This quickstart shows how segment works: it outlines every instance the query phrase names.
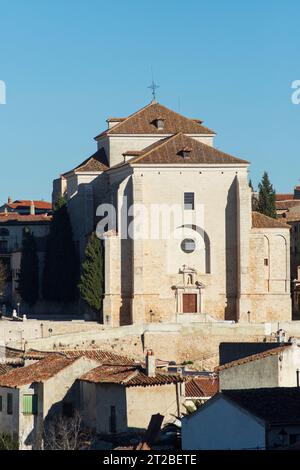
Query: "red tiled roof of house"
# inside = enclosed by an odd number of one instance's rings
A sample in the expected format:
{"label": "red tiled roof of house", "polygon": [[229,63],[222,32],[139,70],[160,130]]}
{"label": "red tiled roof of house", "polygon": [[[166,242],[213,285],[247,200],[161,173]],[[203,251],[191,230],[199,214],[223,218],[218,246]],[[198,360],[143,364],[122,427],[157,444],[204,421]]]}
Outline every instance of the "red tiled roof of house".
{"label": "red tiled roof of house", "polygon": [[[129,134],[173,134],[178,132],[182,132],[188,134],[197,134],[214,135],[215,132],[202,125],[199,121],[185,117],[173,111],[158,103],[153,102],[134,113],[114,126],[95,137],[97,139],[104,135]],[[164,126],[163,130],[159,130],[154,123],[158,119],[162,119],[164,122]]]}
{"label": "red tiled roof of house", "polygon": [[290,209],[295,207],[300,206],[300,200],[298,199],[292,199],[294,200],[276,201],[276,208],[277,210],[281,210]]}
{"label": "red tiled roof of house", "polygon": [[0,363],[0,375],[6,374],[8,372],[13,369],[13,366],[9,364],[5,363]]}
{"label": "red tiled roof of house", "polygon": [[236,366],[248,363],[249,362],[256,361],[268,356],[277,355],[285,351],[288,348],[292,346],[289,344],[288,344],[272,349],[268,350],[249,356],[230,362],[223,365],[215,368],[215,371],[220,371]]}
{"label": "red tiled roof of house", "polygon": [[252,214],[252,228],[283,228],[290,229],[290,226],[286,223],[281,220],[283,219],[275,219],[267,216],[258,212],[253,211]]}
{"label": "red tiled roof of house", "polygon": [[185,396],[190,398],[211,397],[218,393],[219,389],[219,382],[218,377],[195,377],[185,383]]}
{"label": "red tiled roof of house", "polygon": [[153,377],[147,376],[143,369],[138,366],[100,366],[85,374],[79,379],[81,380],[93,383],[110,383],[122,385],[126,387],[139,386],[144,386],[142,387],[151,386],[164,385],[169,384],[183,382],[184,378],[178,374],[158,373]]}
{"label": "red tiled roof of house", "polygon": [[19,214],[16,212],[12,212],[8,213],[2,212],[4,213],[0,213],[0,224],[7,223],[15,223],[13,222],[21,223],[50,223],[52,219],[52,216],[48,216],[47,214],[43,214],[27,215]]}
{"label": "red tiled roof of house", "polygon": [[135,361],[126,356],[121,355],[108,351],[97,349],[73,350],[63,349],[65,350],[45,351],[30,350],[23,353],[24,359],[35,359],[37,360],[42,359],[51,355],[61,354],[69,358],[73,358],[84,357],[95,360],[102,364],[113,364],[130,365],[135,364]]}
{"label": "red tiled roof of house", "polygon": [[23,355],[23,351],[7,347],[8,346],[0,346],[0,362],[1,364],[12,365],[22,365],[24,364],[24,360],[22,356]]}
{"label": "red tiled roof of house", "polygon": [[289,201],[294,199],[294,194],[278,194],[278,192],[275,196],[275,200],[278,201]]}
{"label": "red tiled roof of house", "polygon": [[[132,158],[126,162],[119,164],[111,168],[113,169],[124,165],[147,164],[152,164],[156,165],[165,164],[186,165],[209,164],[234,164],[248,164],[248,162],[225,153],[211,146],[205,144],[180,132],[179,133],[161,140],[152,144],[144,149],[139,156]],[[188,156],[184,156],[182,153],[188,149]]]}
{"label": "red tiled roof of house", "polygon": [[52,210],[52,204],[49,202],[37,200],[15,200],[14,202],[5,204],[9,207],[15,210],[27,207],[30,208],[31,204],[33,203],[36,209]]}
{"label": "red tiled roof of house", "polygon": [[14,388],[35,382],[42,382],[49,379],[54,376],[59,372],[70,365],[79,358],[70,358],[63,355],[49,355],[49,356],[30,365],[14,369],[0,377],[0,386],[5,387]]}

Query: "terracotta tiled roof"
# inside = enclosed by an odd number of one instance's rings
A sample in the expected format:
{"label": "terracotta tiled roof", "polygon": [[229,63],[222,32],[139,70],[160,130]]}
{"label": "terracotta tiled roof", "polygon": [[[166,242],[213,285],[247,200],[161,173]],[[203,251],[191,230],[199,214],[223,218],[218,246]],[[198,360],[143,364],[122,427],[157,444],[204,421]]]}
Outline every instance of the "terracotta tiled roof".
{"label": "terracotta tiled roof", "polygon": [[23,351],[11,348],[4,346],[0,346],[0,362],[1,364],[12,365],[23,365],[24,361],[23,356]]}
{"label": "terracotta tiled roof", "polygon": [[16,212],[6,213],[2,212],[4,213],[0,213],[0,224],[19,223],[17,224],[28,223],[50,223],[52,219],[52,217],[45,214],[25,215],[19,214]]}
{"label": "terracotta tiled roof", "polygon": [[[151,145],[144,149],[140,156],[134,157],[125,163],[115,166],[118,167],[125,164],[130,165],[139,164],[176,164],[181,165],[190,164],[248,164],[248,162],[220,151],[215,148],[198,141],[193,138],[189,137],[182,133],[178,133],[173,136],[163,139]],[[188,156],[183,156],[182,152],[187,148],[189,149]]]}
{"label": "terracotta tiled roof", "polygon": [[293,200],[294,198],[294,194],[276,194],[275,197],[276,201],[282,201]]}
{"label": "terracotta tiled roof", "polygon": [[64,173],[63,177],[65,175],[66,175],[71,172],[102,172],[107,170],[108,168],[108,163],[106,154],[104,148],[101,147],[96,153],[89,157],[76,167],[68,172]]}
{"label": "terracotta tiled roof", "polygon": [[[214,135],[215,132],[205,127],[197,120],[187,118],[173,111],[158,103],[150,103],[150,104],[131,115],[126,119],[95,137],[95,140],[103,135],[128,134],[173,134],[178,132],[182,132],[188,134],[197,134]],[[159,118],[164,120],[164,127],[162,131],[158,129],[155,124],[155,120]]]}
{"label": "terracotta tiled roof", "polygon": [[26,351],[23,355],[24,359],[35,359],[37,360],[42,359],[51,355],[55,355],[58,353],[63,355],[66,357],[71,358],[86,357],[97,361],[102,364],[115,364],[128,365],[135,364],[135,361],[126,356],[116,354],[112,352],[103,350],[96,349],[76,350],[71,350],[63,349],[65,350],[47,351],[40,351],[32,350]]}
{"label": "terracotta tiled roof", "polygon": [[289,344],[285,345],[256,354],[239,359],[225,364],[216,368],[215,367],[215,371],[220,371],[236,366],[248,363],[254,361],[262,359],[262,358],[274,355],[277,355],[283,352],[288,348],[292,346]]}
{"label": "terracotta tiled roof", "polygon": [[287,388],[283,387],[276,387],[272,388],[249,389],[243,390],[223,390],[222,395],[254,415],[266,421],[270,424],[282,425],[293,424],[299,425],[300,421],[300,388],[292,387]]}
{"label": "terracotta tiled roof", "polygon": [[8,372],[13,369],[13,366],[9,364],[5,363],[6,364],[0,363],[0,375],[6,374]]}
{"label": "terracotta tiled roof", "polygon": [[300,200],[293,199],[293,200],[280,201],[276,201],[276,208],[277,210],[281,210],[290,209],[295,207],[300,206]]}
{"label": "terracotta tiled roof", "polygon": [[158,373],[153,377],[148,377],[141,367],[134,366],[130,367],[118,366],[100,366],[85,374],[79,379],[81,380],[94,383],[112,383],[122,385],[127,387],[138,386],[143,386],[143,387],[169,384],[183,382],[184,378],[178,374]]}
{"label": "terracotta tiled roof", "polygon": [[211,397],[218,393],[219,389],[219,382],[218,377],[196,377],[187,381],[185,385],[185,396],[191,398],[207,397]]}
{"label": "terracotta tiled roof", "polygon": [[17,210],[27,208],[29,209],[32,203],[33,203],[36,209],[52,210],[52,204],[49,202],[37,200],[38,201],[34,200],[33,201],[29,200],[17,200],[12,203],[8,203],[5,205],[9,207],[12,209]]}
{"label": "terracotta tiled roof", "polygon": [[290,229],[290,226],[284,222],[280,219],[275,219],[255,211],[253,212],[252,213],[252,227],[255,228],[283,228]]}
{"label": "terracotta tiled roof", "polygon": [[33,364],[27,366],[14,369],[0,377],[0,386],[14,388],[35,382],[42,382],[49,379],[78,359],[79,358],[69,358],[63,355],[51,355]]}

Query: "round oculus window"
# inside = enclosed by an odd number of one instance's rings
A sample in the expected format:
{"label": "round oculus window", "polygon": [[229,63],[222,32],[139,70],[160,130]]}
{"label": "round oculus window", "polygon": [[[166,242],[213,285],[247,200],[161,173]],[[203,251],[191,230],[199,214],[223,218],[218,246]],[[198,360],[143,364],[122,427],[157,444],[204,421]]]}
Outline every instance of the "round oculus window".
{"label": "round oculus window", "polygon": [[181,249],[186,253],[191,253],[195,251],[196,247],[196,245],[195,240],[191,239],[184,239],[181,243]]}

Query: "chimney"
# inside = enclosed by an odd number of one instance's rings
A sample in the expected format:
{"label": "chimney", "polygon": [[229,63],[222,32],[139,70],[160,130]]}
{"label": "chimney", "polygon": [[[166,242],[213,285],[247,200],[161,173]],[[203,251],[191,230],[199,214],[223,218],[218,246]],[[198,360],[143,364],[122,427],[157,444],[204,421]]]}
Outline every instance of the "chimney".
{"label": "chimney", "polygon": [[148,377],[154,377],[156,374],[156,370],[155,357],[152,349],[147,351],[146,360],[146,373]]}
{"label": "chimney", "polygon": [[11,197],[9,195],[8,200],[8,204],[11,204],[13,202]]}
{"label": "chimney", "polygon": [[30,215],[35,215],[35,208],[34,203],[35,202],[31,201],[30,208]]}
{"label": "chimney", "polygon": [[108,124],[108,129],[110,129],[117,125],[118,124],[124,121],[127,118],[116,118],[110,117],[112,118],[108,118],[106,121]]}

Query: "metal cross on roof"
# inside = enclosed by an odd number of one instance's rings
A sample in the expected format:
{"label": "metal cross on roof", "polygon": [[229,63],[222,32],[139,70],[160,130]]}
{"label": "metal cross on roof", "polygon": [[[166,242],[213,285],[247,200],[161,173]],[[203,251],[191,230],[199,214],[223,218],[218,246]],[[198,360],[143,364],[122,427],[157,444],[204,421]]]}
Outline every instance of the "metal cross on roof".
{"label": "metal cross on roof", "polygon": [[154,79],[152,79],[152,82],[150,86],[147,87],[152,90],[153,101],[156,101],[156,89],[160,88],[159,87],[159,85],[157,85],[154,81]]}

